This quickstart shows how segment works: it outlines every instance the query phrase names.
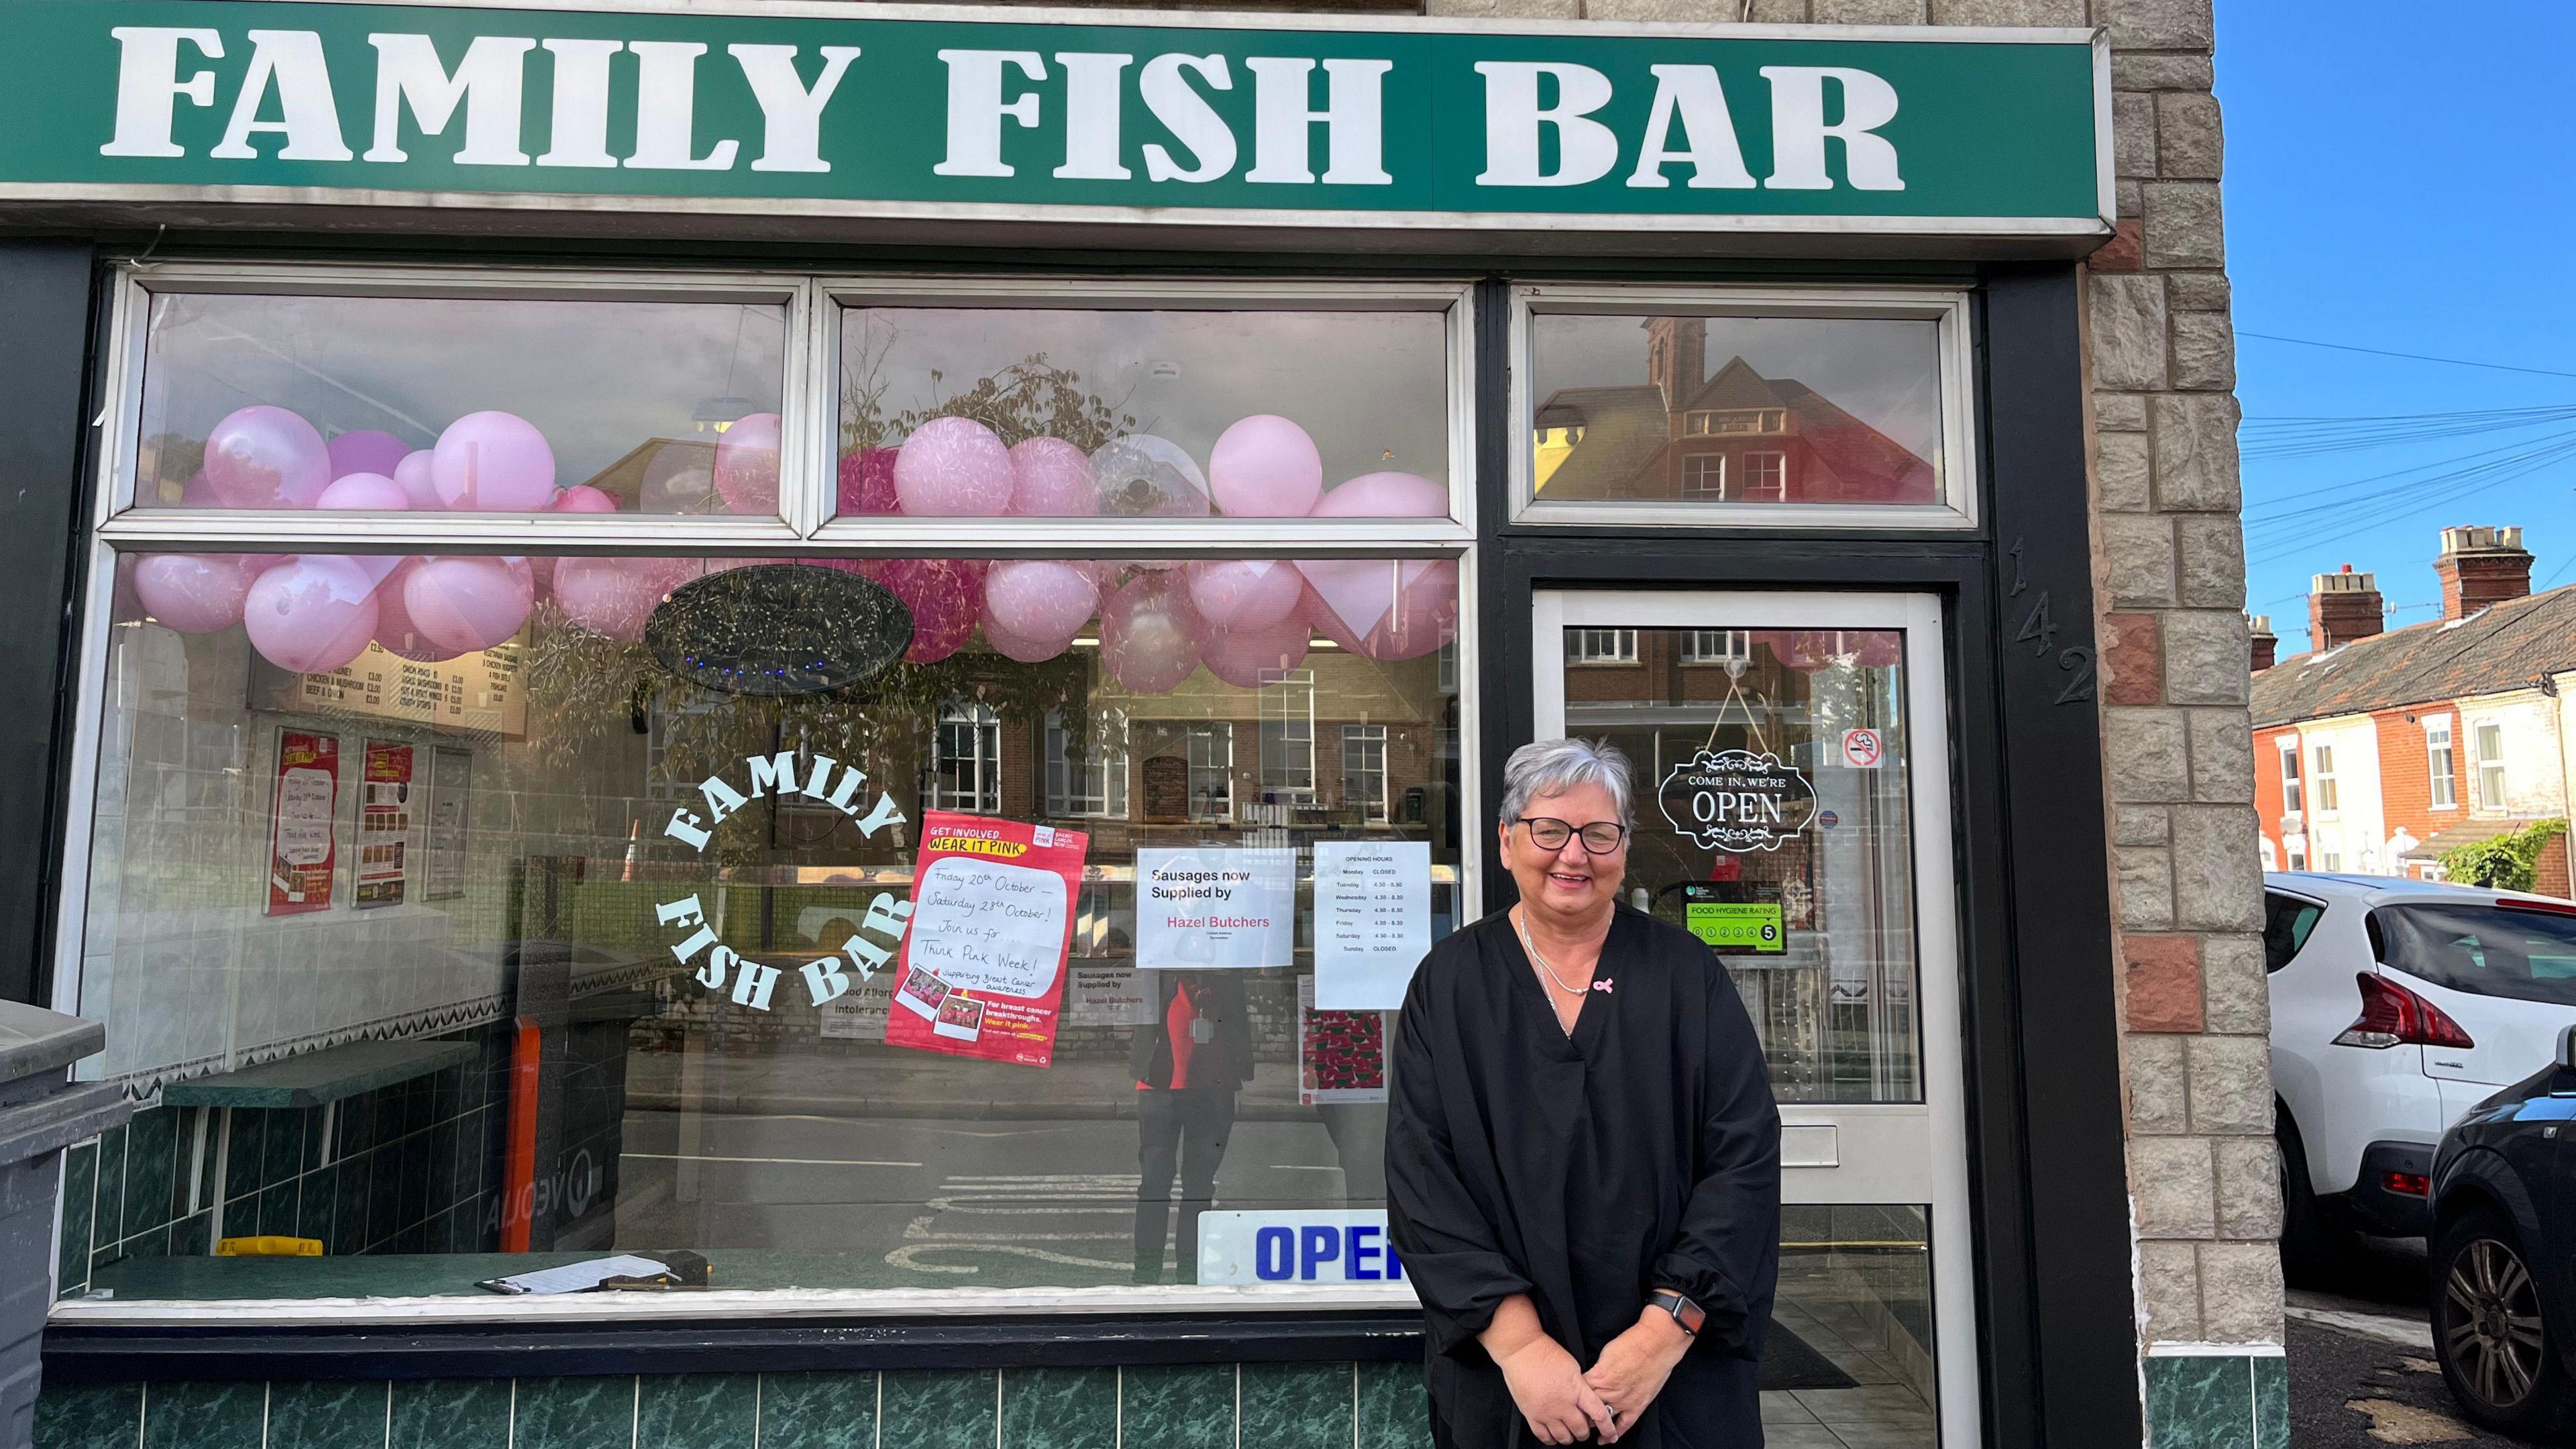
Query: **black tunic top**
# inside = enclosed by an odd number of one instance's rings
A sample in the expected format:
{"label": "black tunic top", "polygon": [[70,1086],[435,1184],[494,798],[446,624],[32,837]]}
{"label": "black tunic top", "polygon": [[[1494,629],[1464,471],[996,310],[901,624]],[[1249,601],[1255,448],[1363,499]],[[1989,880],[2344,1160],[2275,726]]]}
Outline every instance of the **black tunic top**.
{"label": "black tunic top", "polygon": [[1588,1368],[1610,1340],[1633,1325],[1655,1288],[1678,1288],[1707,1311],[1703,1329],[1657,1398],[1619,1442],[1640,1449],[1759,1449],[1758,1365],[1778,1271],[1780,1129],[1759,1043],[1731,979],[1702,942],[1676,927],[1619,907],[1571,1038],[1564,1033],[1506,914],[1496,914],[1448,937],[1430,951],[1408,990],[1395,1057],[1388,1139],[1389,1230],[1426,1310],[1426,1372],[1436,1442],[1446,1449],[1498,1449],[1535,1442],[1477,1337],[1509,1294],[1528,1294],[1547,1333]]}

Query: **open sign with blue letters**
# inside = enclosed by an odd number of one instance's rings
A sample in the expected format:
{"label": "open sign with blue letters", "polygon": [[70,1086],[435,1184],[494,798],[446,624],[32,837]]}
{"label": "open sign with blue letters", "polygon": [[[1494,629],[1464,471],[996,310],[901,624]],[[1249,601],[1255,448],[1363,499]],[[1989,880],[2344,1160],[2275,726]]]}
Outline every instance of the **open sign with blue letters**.
{"label": "open sign with blue letters", "polygon": [[1208,1211],[1199,1218],[1198,1281],[1203,1284],[1318,1283],[1403,1283],[1404,1269],[1387,1235],[1387,1215],[1383,1209],[1314,1209],[1308,1210]]}

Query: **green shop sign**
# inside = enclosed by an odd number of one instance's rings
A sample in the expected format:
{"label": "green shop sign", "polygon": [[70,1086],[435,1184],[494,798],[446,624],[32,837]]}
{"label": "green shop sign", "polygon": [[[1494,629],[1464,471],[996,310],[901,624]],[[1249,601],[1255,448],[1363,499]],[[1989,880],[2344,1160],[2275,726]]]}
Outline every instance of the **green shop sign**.
{"label": "green shop sign", "polygon": [[1094,12],[779,4],[556,9],[256,0],[0,0],[18,71],[0,94],[0,202],[201,201],[1356,227],[1458,226],[2083,238],[2107,234],[2111,205],[2105,52],[2090,32],[1581,25],[1182,14],[1111,25]]}

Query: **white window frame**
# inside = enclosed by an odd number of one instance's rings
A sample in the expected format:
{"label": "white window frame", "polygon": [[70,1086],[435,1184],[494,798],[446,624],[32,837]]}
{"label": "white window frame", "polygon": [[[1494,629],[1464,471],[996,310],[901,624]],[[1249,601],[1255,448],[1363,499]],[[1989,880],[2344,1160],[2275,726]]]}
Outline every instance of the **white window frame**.
{"label": "white window frame", "polygon": [[2453,716],[2445,714],[2423,718],[2427,750],[2428,785],[2428,810],[2453,810],[2458,807],[2457,774],[2458,758]]}
{"label": "white window frame", "polygon": [[[1680,631],[1679,663],[1689,666],[1707,666],[1751,663],[1752,631],[1736,629],[1709,629],[1693,628]],[[1717,647],[1713,652],[1705,647],[1713,639]]]}
{"label": "white window frame", "polygon": [[1633,628],[1577,628],[1564,631],[1568,648],[1563,663],[1575,666],[1629,666],[1639,662],[1639,631]]}
{"label": "white window frame", "polygon": [[[2503,723],[2497,720],[2480,720],[2471,725],[2473,760],[2477,770],[2477,810],[2499,812],[2509,809],[2509,785]],[[2485,748],[2491,737],[2496,750],[2490,757]]]}
{"label": "white window frame", "polygon": [[1062,707],[1045,711],[1040,728],[1041,784],[1046,814],[1066,818],[1127,819],[1131,814],[1129,793],[1131,761],[1128,720],[1122,710],[1107,710],[1090,717],[1084,755],[1077,760],[1066,749],[1077,733],[1066,725]]}
{"label": "white window frame", "polygon": [[[923,791],[924,808],[999,815],[1002,805],[1003,761],[1000,712],[980,701],[952,701],[940,707],[933,722],[930,772]],[[943,785],[944,768],[951,760],[961,760],[972,769],[973,782],[958,792]],[[951,728],[971,729],[974,747],[971,759],[951,754],[945,746]]]}
{"label": "white window frame", "polygon": [[2303,815],[2306,797],[2305,780],[2301,765],[2302,748],[2298,737],[2292,735],[2276,739],[2283,790],[2284,815],[2295,819]]}
{"label": "white window frame", "polygon": [[[1191,821],[1216,822],[1232,820],[1236,803],[1234,723],[1230,720],[1190,722],[1180,726],[1188,769],[1188,811]],[[1210,808],[1202,809],[1201,779],[1210,778],[1223,786],[1224,796]],[[1218,745],[1222,744],[1222,758],[1218,759]],[[1200,757],[1203,752],[1208,758],[1203,762]],[[1215,800],[1213,790],[1207,796]]]}
{"label": "white window frame", "polygon": [[[78,604],[72,759],[54,934],[54,1006],[75,1013],[80,1001],[115,588],[122,555],[165,551],[528,554],[536,531],[546,553],[562,556],[638,553],[733,558],[988,556],[1089,558],[1444,557],[1461,565],[1456,679],[1481,679],[1473,419],[1475,356],[1471,283],[1308,280],[854,277],[785,269],[709,271],[224,262],[127,256],[111,263],[85,592]],[[168,292],[491,299],[770,301],[788,307],[788,341],[782,367],[781,513],[770,517],[638,514],[530,515],[452,513],[420,516],[134,506],[148,309],[154,295]],[[1444,314],[1451,517],[1431,519],[830,519],[836,488],[839,317],[833,303],[857,298],[945,306],[1248,308],[1310,312],[1396,308]],[[1128,1307],[1160,1312],[1243,1308],[1242,1288],[1140,1284],[1112,1289],[1029,1289],[977,1296],[941,1289],[707,1292],[669,1303],[607,1302],[608,1294],[534,1298],[384,1297],[357,1307],[327,1300],[224,1301],[63,1300],[50,1308],[56,1320],[136,1325],[210,1322],[375,1326],[390,1322],[592,1321],[609,1317],[747,1320],[966,1314],[1003,1317]],[[1278,1310],[1382,1309],[1414,1302],[1410,1286],[1265,1286],[1257,1305]],[[1461,816],[1481,816],[1481,696],[1469,689],[1458,698]],[[1482,900],[1483,851],[1465,850],[1456,869],[1458,900]],[[99,1078],[95,1056],[75,1070],[84,1081]]]}
{"label": "white window frame", "polygon": [[[1392,794],[1389,782],[1390,734],[1387,725],[1346,723],[1340,727],[1342,792],[1345,802],[1358,801],[1362,807],[1362,821],[1373,824],[1389,823],[1392,819]],[[1365,755],[1372,747],[1375,752],[1375,766],[1355,770],[1352,764],[1352,752],[1356,746]],[[1360,791],[1353,788],[1352,780],[1372,775],[1377,783],[1374,791]]]}
{"label": "white window frame", "polygon": [[1686,454],[1680,460],[1680,472],[1676,482],[1679,496],[1685,499],[1709,502],[1727,502],[1727,456],[1722,450]]}
{"label": "white window frame", "polygon": [[1746,451],[1740,455],[1746,466],[1743,470],[1744,475],[1739,481],[1739,491],[1749,500],[1766,486],[1754,464],[1758,461],[1776,465],[1776,471],[1769,480],[1768,486],[1773,497],[1784,499],[1788,472],[1788,453],[1784,450]]}
{"label": "white window frame", "polygon": [[[1977,466],[1972,411],[1974,391],[1967,292],[1952,288],[1848,287],[1772,288],[1588,284],[1515,286],[1509,299],[1509,517],[1513,523],[1696,528],[1771,528],[1825,531],[1868,529],[1959,531],[1977,527]],[[1945,499],[1935,504],[1720,504],[1674,500],[1545,501],[1536,494],[1533,434],[1535,410],[1533,323],[1538,316],[1564,314],[1633,316],[1871,318],[1935,321],[1938,325],[1941,454],[1934,461]]]}
{"label": "white window frame", "polygon": [[2315,813],[2321,818],[2339,814],[2339,791],[2333,754],[2334,744],[2330,740],[2313,743],[2308,748],[2307,781],[2309,796],[2313,801]]}
{"label": "white window frame", "polygon": [[[1262,670],[1258,690],[1259,708],[1257,789],[1266,804],[1313,802],[1317,793],[1317,770],[1314,670],[1307,668],[1284,671]],[[1273,752],[1278,753],[1282,774],[1274,781]],[[1282,783],[1302,769],[1303,783]]]}

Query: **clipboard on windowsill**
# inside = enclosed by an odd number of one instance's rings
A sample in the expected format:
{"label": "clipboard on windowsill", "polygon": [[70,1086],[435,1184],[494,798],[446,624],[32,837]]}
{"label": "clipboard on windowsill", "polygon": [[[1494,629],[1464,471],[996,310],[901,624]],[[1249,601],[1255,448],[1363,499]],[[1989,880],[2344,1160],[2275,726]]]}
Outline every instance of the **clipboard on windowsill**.
{"label": "clipboard on windowsill", "polygon": [[611,1291],[690,1291],[708,1288],[712,1269],[704,1256],[680,1249],[653,1258],[630,1254],[610,1256],[475,1282],[476,1287],[507,1296],[540,1295]]}

